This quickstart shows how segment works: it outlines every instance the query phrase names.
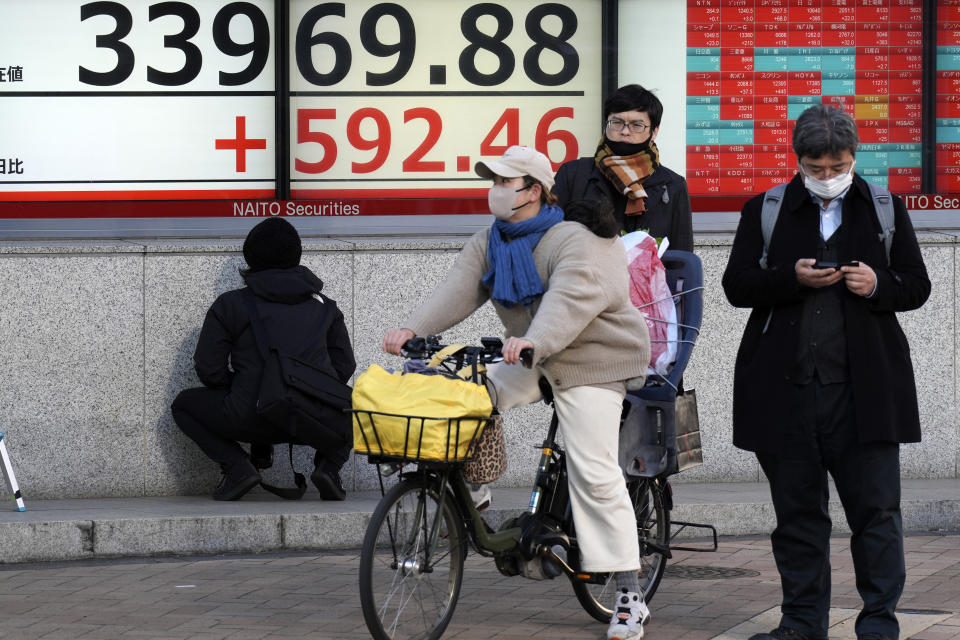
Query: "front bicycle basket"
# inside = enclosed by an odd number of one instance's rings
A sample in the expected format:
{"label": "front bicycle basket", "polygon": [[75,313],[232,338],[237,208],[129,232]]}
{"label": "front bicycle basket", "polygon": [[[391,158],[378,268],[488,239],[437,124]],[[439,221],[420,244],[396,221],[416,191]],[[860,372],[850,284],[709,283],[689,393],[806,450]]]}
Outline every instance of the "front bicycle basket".
{"label": "front bicycle basket", "polygon": [[445,462],[459,462],[468,461],[474,457],[478,439],[491,420],[490,416],[484,417],[434,418],[354,409],[354,450],[371,456],[397,458],[407,461],[427,460]]}
{"label": "front bicycle basket", "polygon": [[485,386],[460,379],[453,379],[438,375],[390,373],[374,363],[357,379],[352,396],[354,415],[354,445],[357,452],[380,456],[391,456],[412,460],[464,461],[472,457],[475,441],[491,418],[492,406]]}

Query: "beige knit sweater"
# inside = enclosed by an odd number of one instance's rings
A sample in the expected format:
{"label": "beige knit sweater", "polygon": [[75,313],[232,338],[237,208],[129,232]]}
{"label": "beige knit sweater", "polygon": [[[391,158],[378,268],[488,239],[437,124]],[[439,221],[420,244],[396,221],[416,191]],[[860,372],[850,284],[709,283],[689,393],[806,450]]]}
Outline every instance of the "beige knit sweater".
{"label": "beige knit sweater", "polygon": [[[626,254],[620,238],[600,238],[578,222],[560,222],[546,232],[532,253],[546,292],[529,307],[518,305],[509,309],[493,302],[494,309],[505,326],[505,335],[525,338],[534,344],[536,362],[546,373],[555,387],[562,389],[582,385],[595,385],[621,381],[645,375],[650,355],[648,330],[642,314],[630,303]],[[463,248],[449,274],[404,326],[418,335],[441,333],[466,318],[489,299],[490,291],[480,281],[490,267],[487,255],[489,229],[476,233]]]}

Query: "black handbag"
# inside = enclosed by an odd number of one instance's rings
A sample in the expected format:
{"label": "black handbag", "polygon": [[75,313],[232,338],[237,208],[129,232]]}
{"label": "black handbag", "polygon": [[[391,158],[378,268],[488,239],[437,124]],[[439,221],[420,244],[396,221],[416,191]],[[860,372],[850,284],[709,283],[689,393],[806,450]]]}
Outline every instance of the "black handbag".
{"label": "black handbag", "polygon": [[256,307],[254,296],[248,289],[246,299],[255,340],[264,362],[257,404],[257,414],[299,443],[309,445],[321,450],[342,447],[352,441],[352,425],[350,412],[352,389],[327,368],[281,352],[274,346],[269,346],[265,330]]}
{"label": "black handbag", "polygon": [[259,416],[288,435],[294,440],[321,450],[341,448],[352,440],[352,427],[350,414],[346,412],[351,406],[351,388],[335,376],[309,362],[283,354],[271,346],[264,356],[264,366],[256,409]]}
{"label": "black handbag", "polygon": [[678,394],[673,401],[646,400],[635,394],[627,394],[629,409],[622,422],[619,437],[619,464],[628,477],[654,477],[662,474],[671,475],[702,464],[703,460],[695,389],[688,389]]}
{"label": "black handbag", "polygon": [[[257,415],[285,435],[284,439],[292,443],[307,445],[319,450],[340,449],[352,441],[351,399],[352,389],[328,369],[302,359],[282,353],[274,346],[269,344],[256,304],[254,294],[247,288],[245,297],[255,341],[264,362],[257,403]],[[288,490],[262,485],[267,489],[286,498],[299,498],[306,489],[305,478],[294,470],[295,481],[299,490],[299,495],[290,494]]]}
{"label": "black handbag", "polygon": [[644,477],[649,478],[670,472],[672,432],[675,418],[675,408],[673,402],[659,402],[646,400],[635,394],[628,393],[624,403],[629,405],[629,409],[622,421],[619,434],[619,464],[626,475],[630,478]]}

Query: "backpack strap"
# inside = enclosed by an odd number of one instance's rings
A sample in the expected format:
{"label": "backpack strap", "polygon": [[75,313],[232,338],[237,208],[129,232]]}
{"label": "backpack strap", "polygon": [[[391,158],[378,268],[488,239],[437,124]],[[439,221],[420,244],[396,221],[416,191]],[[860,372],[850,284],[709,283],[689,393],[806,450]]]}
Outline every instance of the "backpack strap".
{"label": "backpack strap", "polygon": [[775,227],[781,206],[787,183],[783,183],[772,188],[765,193],[761,213],[761,229],[763,237],[763,250],[759,262],[762,269],[768,268],[767,261],[768,250],[774,227]]}
{"label": "backpack strap", "polygon": [[890,255],[893,237],[895,231],[894,210],[893,199],[891,193],[882,186],[870,182],[868,183],[875,207],[875,211],[882,230],[878,235],[880,240],[884,245],[888,266],[890,262]]}
{"label": "backpack strap", "polygon": [[262,359],[266,362],[268,355],[267,346],[268,342],[262,322],[255,301],[255,296],[249,288],[245,288],[243,291],[244,300],[246,305],[255,342]]}
{"label": "backpack strap", "polygon": [[[881,186],[868,182],[874,205],[875,211],[882,230],[878,238],[884,245],[888,265],[890,261],[890,255],[893,237],[895,230],[895,217],[892,193]],[[782,184],[774,187],[765,193],[761,214],[761,229],[763,236],[763,251],[759,262],[762,268],[767,269],[767,255],[770,241],[778,216],[787,184]]]}
{"label": "backpack strap", "polygon": [[295,488],[287,488],[274,486],[261,481],[260,485],[266,490],[282,498],[290,500],[296,500],[302,498],[306,491],[307,486],[305,476],[295,470],[293,459],[293,443],[288,443],[290,466],[294,476]]}
{"label": "backpack strap", "polygon": [[[248,287],[243,292],[250,319],[251,326],[256,344],[265,364],[268,358],[267,339],[263,325],[256,306],[255,295]],[[305,476],[296,471],[293,462],[293,444],[289,443],[289,452],[290,466],[294,476],[295,488],[286,488],[274,486],[261,481],[260,485],[266,490],[284,499],[293,500],[301,499],[307,488]]]}

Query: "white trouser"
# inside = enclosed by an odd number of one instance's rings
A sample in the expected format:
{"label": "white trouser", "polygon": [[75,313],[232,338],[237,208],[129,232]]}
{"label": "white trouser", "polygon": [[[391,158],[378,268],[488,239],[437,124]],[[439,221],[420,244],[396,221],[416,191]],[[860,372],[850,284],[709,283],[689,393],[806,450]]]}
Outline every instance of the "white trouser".
{"label": "white trouser", "polygon": [[[623,400],[623,394],[612,390],[589,386],[579,386],[561,390],[554,389],[555,406],[559,421],[559,431],[564,441],[573,516],[585,571],[592,572],[630,571],[640,569],[639,548],[634,512],[618,461],[619,426]],[[541,400],[538,382],[541,373],[537,370],[499,363],[488,368],[488,376],[493,403],[502,411]]]}

